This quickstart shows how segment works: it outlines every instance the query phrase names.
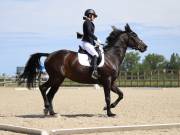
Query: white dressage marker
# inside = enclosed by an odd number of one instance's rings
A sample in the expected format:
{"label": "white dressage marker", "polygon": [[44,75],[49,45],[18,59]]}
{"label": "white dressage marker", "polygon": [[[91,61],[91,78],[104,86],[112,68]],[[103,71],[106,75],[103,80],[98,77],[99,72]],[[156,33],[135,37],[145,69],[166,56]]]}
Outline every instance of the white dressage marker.
{"label": "white dressage marker", "polygon": [[99,90],[101,88],[98,84],[94,84],[94,88],[97,90]]}
{"label": "white dressage marker", "polygon": [[29,90],[25,87],[18,87],[14,88],[15,90],[20,91]]}
{"label": "white dressage marker", "polygon": [[[15,90],[19,91],[23,91],[30,90],[28,88],[24,87],[18,87],[14,88]],[[39,88],[37,87],[33,88],[31,89],[33,90],[39,90]]]}

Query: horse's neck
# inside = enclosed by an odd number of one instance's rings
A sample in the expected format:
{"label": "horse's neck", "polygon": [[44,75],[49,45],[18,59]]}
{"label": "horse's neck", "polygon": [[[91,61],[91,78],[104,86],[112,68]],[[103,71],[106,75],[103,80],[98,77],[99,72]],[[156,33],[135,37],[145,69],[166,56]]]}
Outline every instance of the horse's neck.
{"label": "horse's neck", "polygon": [[123,46],[123,44],[119,45],[115,45],[110,48],[105,52],[108,56],[112,62],[114,64],[115,64],[118,69],[119,69],[122,62],[125,56],[125,55],[127,48],[128,47]]}

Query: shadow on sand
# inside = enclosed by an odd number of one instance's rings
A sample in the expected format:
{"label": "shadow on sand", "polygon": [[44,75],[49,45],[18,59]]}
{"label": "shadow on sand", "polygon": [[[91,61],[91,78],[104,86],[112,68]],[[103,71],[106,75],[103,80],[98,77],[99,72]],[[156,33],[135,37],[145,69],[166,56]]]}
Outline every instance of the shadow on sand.
{"label": "shadow on sand", "polygon": [[106,117],[106,115],[104,114],[61,114],[62,117],[72,118],[83,117]]}
{"label": "shadow on sand", "polygon": [[15,117],[24,118],[46,118],[47,117],[47,118],[51,116],[47,116],[46,116],[42,114],[32,114],[30,115],[18,115]]}
{"label": "shadow on sand", "polygon": [[29,115],[18,115],[15,117],[24,118],[47,118],[62,117],[72,118],[83,117],[101,117],[103,118],[108,117],[104,114],[59,114],[56,116],[49,116],[51,115],[46,116],[42,114],[33,114]]}

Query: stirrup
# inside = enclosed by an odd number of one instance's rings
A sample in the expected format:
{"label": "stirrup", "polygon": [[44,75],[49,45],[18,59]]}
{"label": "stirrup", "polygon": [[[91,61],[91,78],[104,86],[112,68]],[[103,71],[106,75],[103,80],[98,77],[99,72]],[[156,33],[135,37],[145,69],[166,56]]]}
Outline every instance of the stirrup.
{"label": "stirrup", "polygon": [[93,71],[91,77],[94,79],[98,79],[99,76],[97,71]]}

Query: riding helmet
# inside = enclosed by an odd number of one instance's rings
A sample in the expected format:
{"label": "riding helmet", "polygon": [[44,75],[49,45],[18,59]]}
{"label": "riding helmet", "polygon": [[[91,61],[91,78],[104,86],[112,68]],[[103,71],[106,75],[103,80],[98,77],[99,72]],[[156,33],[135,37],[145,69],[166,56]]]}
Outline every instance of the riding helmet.
{"label": "riding helmet", "polygon": [[95,17],[99,17],[98,16],[94,10],[92,9],[87,9],[84,14],[84,16],[88,17],[90,13],[91,14],[95,16]]}

